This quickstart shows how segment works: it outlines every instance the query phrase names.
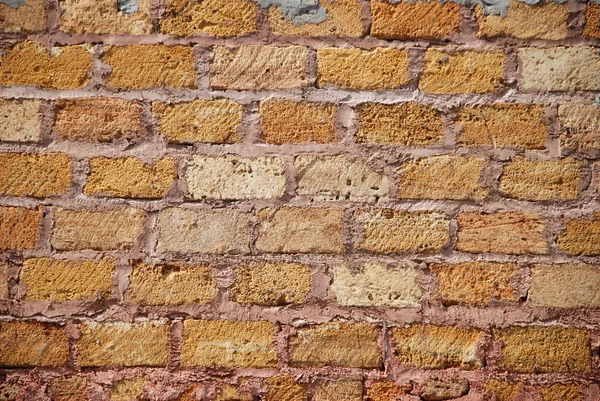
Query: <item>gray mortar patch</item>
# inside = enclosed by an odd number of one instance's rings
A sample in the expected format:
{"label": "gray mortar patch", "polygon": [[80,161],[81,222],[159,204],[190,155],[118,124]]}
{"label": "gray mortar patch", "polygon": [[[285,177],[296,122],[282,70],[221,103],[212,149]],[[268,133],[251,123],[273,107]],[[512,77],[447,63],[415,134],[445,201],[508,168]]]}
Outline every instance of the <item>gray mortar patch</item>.
{"label": "gray mortar patch", "polygon": [[308,23],[320,23],[326,20],[327,16],[327,10],[319,6],[319,0],[257,0],[261,7],[266,8],[270,6],[277,6],[285,19],[292,22],[296,25],[300,25]]}
{"label": "gray mortar patch", "polygon": [[5,4],[11,7],[16,9],[17,8],[24,4],[26,2],[23,0],[0,0],[0,3]]}
{"label": "gray mortar patch", "polygon": [[138,10],[138,5],[137,0],[118,0],[118,11],[122,12],[126,14],[132,14],[137,12]]}

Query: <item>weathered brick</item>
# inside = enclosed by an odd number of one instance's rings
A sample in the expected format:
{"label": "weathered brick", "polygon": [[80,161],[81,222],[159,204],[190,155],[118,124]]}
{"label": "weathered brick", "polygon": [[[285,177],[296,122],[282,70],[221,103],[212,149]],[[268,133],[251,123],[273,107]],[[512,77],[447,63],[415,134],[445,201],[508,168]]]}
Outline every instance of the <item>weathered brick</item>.
{"label": "weathered brick", "polygon": [[64,376],[62,377],[58,377],[50,381],[49,386],[52,401],[86,401],[85,388],[88,380],[84,377],[78,376],[74,376],[68,377]]}
{"label": "weathered brick", "polygon": [[341,231],[343,211],[338,209],[267,208],[258,212],[258,218],[260,223],[258,237],[256,244],[257,250],[261,252],[290,253],[341,253],[344,249],[341,236]]}
{"label": "weathered brick", "polygon": [[298,178],[296,193],[301,196],[305,196],[312,200],[366,202],[376,202],[388,199],[389,187],[389,181],[385,174],[377,172],[360,159],[343,156],[319,156],[307,155],[296,157],[294,163]]}
{"label": "weathered brick", "polygon": [[483,199],[488,193],[487,189],[482,188],[480,181],[482,171],[487,164],[487,159],[479,157],[464,157],[449,155],[442,155],[406,161],[398,171],[400,178],[397,196],[404,199]]}
{"label": "weathered brick", "polygon": [[436,326],[427,324],[425,325],[414,325],[404,328],[395,328],[391,330],[395,355],[401,365],[411,365],[426,369],[437,369],[458,368],[467,370],[476,369],[482,366],[482,362],[477,355],[477,343],[481,336],[482,332],[475,328],[465,329],[449,326]]}
{"label": "weathered brick", "polygon": [[313,401],[336,401],[340,400],[349,401],[363,401],[363,384],[362,380],[352,379],[345,379],[333,380],[335,381],[325,379],[317,381]]}
{"label": "weathered brick", "polygon": [[511,36],[522,39],[527,39],[531,38],[538,39],[559,40],[567,38],[567,24],[568,12],[566,3],[560,4],[549,1],[544,1],[530,5],[519,1],[511,0],[505,16],[495,15],[483,15],[482,7],[477,7],[477,19],[479,28],[477,33],[478,37]]}
{"label": "weathered brick", "polygon": [[362,263],[357,270],[344,264],[333,267],[333,282],[330,290],[335,294],[338,304],[342,306],[379,306],[402,307],[418,307],[423,293],[419,284],[419,274],[416,266],[410,263],[399,263],[392,266],[377,262]]}
{"label": "weathered brick", "polygon": [[70,34],[83,34],[87,33],[106,34],[122,34],[145,35],[152,33],[152,23],[150,17],[150,0],[137,0],[137,11],[132,13],[126,13],[119,9],[117,3],[111,0],[60,0],[60,6],[61,12],[59,22],[59,29]]}
{"label": "weathered brick", "polygon": [[131,261],[132,272],[129,277],[129,287],[126,293],[126,299],[131,302],[146,305],[169,305],[202,304],[209,302],[216,296],[217,292],[216,282],[210,269],[207,264],[193,264],[177,262],[150,264],[139,261]]}
{"label": "weathered brick", "polygon": [[149,165],[140,159],[131,157],[113,159],[101,157],[89,159],[90,170],[82,193],[89,195],[150,199],[163,197],[174,183],[177,175],[174,158],[170,157],[155,159]]}
{"label": "weathered brick", "polygon": [[363,103],[356,107],[359,121],[359,127],[356,134],[356,141],[360,143],[389,144],[413,147],[430,145],[440,141],[442,137],[442,124],[440,112],[427,106],[414,102],[391,104]]}
{"label": "weathered brick", "polygon": [[311,270],[309,266],[295,263],[265,263],[258,264],[243,265],[237,268],[235,282],[231,288],[232,300],[239,303],[246,304],[269,305],[303,304],[311,287]]}
{"label": "weathered brick", "polygon": [[595,38],[600,38],[600,5],[590,1],[587,5],[585,15],[585,26],[583,31],[583,35],[588,37]]}
{"label": "weathered brick", "polygon": [[423,382],[421,396],[424,401],[431,401],[444,400],[457,399],[468,394],[470,387],[468,379],[462,378],[449,378],[444,380],[433,378],[429,378]]}
{"label": "weathered brick", "polygon": [[65,366],[68,361],[68,351],[69,347],[64,328],[57,325],[27,321],[17,321],[13,322],[0,322],[0,366],[7,367],[58,367]]}
{"label": "weathered brick", "polygon": [[408,3],[404,2],[390,3],[386,1],[371,1],[371,8],[372,23],[371,28],[371,36],[378,38],[407,40],[414,39],[436,39],[459,32],[460,5],[455,3],[421,2]]}
{"label": "weathered brick", "polygon": [[557,246],[563,251],[570,254],[581,255],[600,255],[600,212],[594,212],[593,219],[583,218],[570,220],[565,222],[565,229],[558,235],[557,242]]}
{"label": "weathered brick", "polygon": [[293,376],[277,376],[266,379],[268,389],[266,401],[307,401],[308,398],[305,385],[297,383]]}
{"label": "weathered brick", "polygon": [[16,9],[8,5],[0,2],[0,32],[17,33],[26,33],[39,32],[45,30],[46,26],[46,12],[44,0],[24,0]]}
{"label": "weathered brick", "polygon": [[53,47],[49,50],[39,43],[32,41],[25,41],[7,49],[0,62],[0,86],[36,86],[42,89],[70,89],[83,88],[91,80],[92,66],[92,49],[87,45],[80,45],[57,47]]}
{"label": "weathered brick", "polygon": [[209,143],[228,144],[237,142],[241,139],[237,132],[242,120],[243,108],[242,106],[227,99],[218,99],[216,100],[196,100],[188,102],[172,103],[156,102],[152,103],[152,111],[158,117],[160,133],[167,138],[169,142],[180,143],[192,143],[196,142]]}
{"label": "weathered brick", "polygon": [[577,383],[572,382],[563,384],[560,383],[546,386],[540,386],[539,389],[542,397],[542,401],[577,401],[581,400],[584,395],[581,390],[581,386]]}
{"label": "weathered brick", "polygon": [[412,389],[412,384],[398,385],[394,382],[390,381],[391,382],[378,382],[374,383],[366,389],[366,401],[396,401],[402,395],[408,394]]}
{"label": "weathered brick", "polygon": [[28,196],[40,198],[52,196],[65,195],[70,192],[71,180],[71,162],[68,156],[60,153],[27,154],[23,153],[0,153],[0,194],[11,196]]}
{"label": "weathered brick", "polygon": [[374,210],[359,210],[354,213],[354,217],[362,229],[362,238],[354,244],[356,248],[381,253],[418,252],[426,252],[439,251],[445,245],[449,238],[449,218],[441,212],[409,212],[387,209],[376,209]]}
{"label": "weathered brick", "polygon": [[263,198],[268,199],[282,197],[285,193],[285,169],[282,159],[274,157],[243,158],[236,156],[209,157],[203,156],[195,156],[187,162],[185,177],[188,198],[193,200],[212,199],[244,199]]}
{"label": "weathered brick", "polygon": [[579,150],[600,149],[600,110],[593,105],[587,105],[579,103],[569,103],[558,106],[558,117],[561,124],[561,129],[560,142],[561,148]]}
{"label": "weathered brick", "polygon": [[376,326],[369,324],[360,324],[333,322],[299,329],[290,339],[290,360],[293,367],[316,367],[325,366],[381,369],[382,365],[382,352],[376,340],[377,334]]}
{"label": "weathered brick", "polygon": [[214,55],[214,60],[211,66],[210,77],[210,84],[213,89],[230,89],[237,90],[260,89],[287,89],[308,86],[307,74],[307,66],[309,53],[307,48],[300,46],[279,47],[275,46],[244,46],[232,49],[222,46],[213,47]]}
{"label": "weathered brick", "polygon": [[9,265],[6,263],[2,262],[1,264],[0,262],[0,300],[4,300],[9,298],[9,289],[8,285],[9,275]]}
{"label": "weathered brick", "polygon": [[457,112],[456,124],[462,129],[457,138],[457,143],[462,146],[468,146],[489,145],[495,147],[522,147],[532,149],[543,149],[547,140],[549,125],[543,121],[544,115],[542,105],[516,104],[501,103],[488,106],[466,106]]}
{"label": "weathered brick", "polygon": [[222,320],[185,320],[184,324],[181,354],[181,364],[185,367],[192,366],[209,367],[216,366],[239,367],[251,367],[258,368],[275,367],[277,363],[277,356],[274,345],[275,335],[275,326],[271,323],[264,321],[255,321],[233,322]]}
{"label": "weathered brick", "polygon": [[22,300],[27,301],[67,301],[85,299],[105,299],[109,297],[112,284],[112,274],[115,268],[114,262],[109,259],[103,259],[97,262],[92,260],[75,261],[59,260],[48,258],[33,258],[24,261],[20,273],[20,284],[26,287],[26,293]]}
{"label": "weathered brick", "polygon": [[261,139],[268,143],[279,145],[289,143],[298,143],[309,142],[324,143],[337,142],[334,119],[336,108],[334,104],[301,102],[297,102],[281,99],[271,99],[260,102],[261,128]]}
{"label": "weathered brick", "polygon": [[479,306],[485,306],[493,300],[500,301],[517,301],[517,296],[515,290],[511,285],[511,281],[517,271],[517,265],[512,263],[499,263],[474,261],[454,264],[443,263],[430,265],[429,268],[435,273],[439,287],[431,299],[436,299],[445,305],[450,305],[462,303]]}
{"label": "weathered brick", "polygon": [[250,0],[205,0],[201,2],[189,0],[167,0],[165,13],[160,21],[160,29],[162,33],[178,36],[189,36],[203,33],[208,35],[222,37],[229,37],[246,35],[257,31],[257,5]]}
{"label": "weathered brick", "polygon": [[504,212],[487,214],[483,213],[459,213],[457,218],[458,230],[458,237],[456,248],[459,251],[475,253],[500,253],[517,255],[530,253],[537,254],[545,254],[548,250],[548,246],[542,235],[546,224],[535,214],[512,212]]}
{"label": "weathered brick", "polygon": [[596,266],[579,263],[577,264],[540,264],[532,266],[531,287],[528,293],[528,299],[532,304],[546,307],[567,308],[600,308],[600,269]]}
{"label": "weathered brick", "polygon": [[19,142],[38,142],[40,138],[41,124],[40,103],[36,100],[28,100],[20,99],[10,100],[0,99],[0,141]]}
{"label": "weathered brick", "polygon": [[600,90],[600,56],[594,47],[576,47],[530,48],[523,48],[518,50],[519,65],[519,89],[523,91],[567,91],[590,90]]}
{"label": "weathered brick", "polygon": [[480,94],[494,92],[501,88],[504,72],[505,57],[503,53],[495,52],[460,51],[454,54],[447,53],[437,49],[433,48],[426,51],[424,57],[424,66],[419,83],[419,89],[424,92],[436,94],[448,94],[471,93]]}
{"label": "weathered brick", "polygon": [[54,209],[54,225],[51,240],[52,246],[58,250],[77,250],[90,249],[104,251],[109,250],[130,249],[137,245],[143,227],[144,215],[143,211],[131,208],[109,211],[69,210],[58,207]]}
{"label": "weathered brick", "polygon": [[142,45],[130,45],[126,46],[105,46],[102,57],[102,62],[108,65],[111,69],[105,79],[105,84],[107,88],[136,89],[145,89],[159,87],[186,88],[195,88],[195,84],[197,72],[194,66],[193,48],[189,46]]}
{"label": "weathered brick", "polygon": [[144,107],[138,102],[112,98],[101,98],[62,99],[56,101],[56,116],[53,128],[53,133],[64,139],[75,141],[86,141],[109,142],[115,140],[132,140],[142,136],[141,115]]}
{"label": "weathered brick", "polygon": [[580,328],[548,327],[521,327],[513,326],[508,328],[491,331],[494,339],[500,343],[502,348],[500,363],[500,367],[509,371],[526,373],[573,372],[588,372],[590,368],[590,341],[588,331]]}
{"label": "weathered brick", "polygon": [[[224,383],[219,385],[215,390],[215,396],[214,401],[252,401],[253,396],[252,391],[249,387],[245,385],[249,382],[248,378],[239,377],[236,384],[230,384]],[[196,397],[187,398],[183,397],[180,401],[197,401]],[[307,401],[305,400],[297,400],[290,394],[291,399],[283,399],[287,401]],[[274,400],[270,399],[267,392],[267,401],[280,401],[279,397]],[[288,390],[291,392],[295,391],[290,387],[281,389],[284,391]],[[269,387],[270,380],[275,378],[266,379],[267,385]]]}
{"label": "weathered brick", "polygon": [[110,401],[124,401],[139,400],[143,395],[144,388],[147,382],[146,377],[135,377],[130,379],[125,379],[114,381],[110,389]]}
{"label": "weathered brick", "polygon": [[139,323],[116,322],[100,323],[91,321],[78,324],[81,335],[77,343],[79,365],[83,367],[124,366],[128,367],[139,366],[166,366],[169,352],[168,327],[163,321],[147,321]]}
{"label": "weathered brick", "polygon": [[159,212],[157,225],[159,236],[157,248],[157,252],[202,253],[233,254],[249,253],[250,233],[250,214],[231,209],[209,210],[195,210],[175,208],[168,208]]}
{"label": "weathered brick", "polygon": [[0,250],[21,250],[34,248],[37,243],[37,237],[41,219],[41,214],[39,209],[29,209],[17,207],[0,207]]}
{"label": "weathered brick", "polygon": [[485,390],[488,395],[496,397],[496,401],[514,401],[516,395],[519,389],[522,385],[522,383],[508,382],[504,381],[492,380],[488,380],[482,384],[483,389]]}
{"label": "weathered brick", "polygon": [[364,50],[356,48],[319,48],[317,52],[318,73],[317,82],[319,88],[334,86],[346,89],[373,90],[396,89],[410,82],[408,71],[408,56],[407,51],[389,48],[376,48],[372,50]]}
{"label": "weathered brick", "polygon": [[362,1],[358,0],[337,0],[333,2],[326,0],[319,0],[319,7],[326,11],[326,17],[324,21],[318,23],[290,21],[285,17],[277,7],[270,7],[268,11],[269,26],[272,33],[281,35],[292,36],[325,36],[334,35],[338,36],[359,37],[363,36],[363,26],[361,20]]}

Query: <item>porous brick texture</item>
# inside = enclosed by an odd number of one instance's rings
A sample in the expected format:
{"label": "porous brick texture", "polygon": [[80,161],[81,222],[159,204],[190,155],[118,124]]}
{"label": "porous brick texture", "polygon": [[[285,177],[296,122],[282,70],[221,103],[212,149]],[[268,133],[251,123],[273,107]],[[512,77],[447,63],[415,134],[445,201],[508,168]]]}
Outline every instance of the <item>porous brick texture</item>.
{"label": "porous brick texture", "polygon": [[600,4],[595,0],[0,0],[0,401],[600,401]]}

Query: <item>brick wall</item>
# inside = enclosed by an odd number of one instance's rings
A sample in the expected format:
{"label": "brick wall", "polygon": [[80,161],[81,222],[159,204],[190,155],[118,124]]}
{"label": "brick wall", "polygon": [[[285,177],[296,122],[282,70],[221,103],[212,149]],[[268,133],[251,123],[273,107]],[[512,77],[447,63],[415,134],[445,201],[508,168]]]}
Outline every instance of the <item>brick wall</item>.
{"label": "brick wall", "polygon": [[0,0],[0,400],[427,401],[599,401],[600,393],[600,6],[593,2],[510,2],[507,8],[452,3],[346,0],[294,1],[205,0]]}

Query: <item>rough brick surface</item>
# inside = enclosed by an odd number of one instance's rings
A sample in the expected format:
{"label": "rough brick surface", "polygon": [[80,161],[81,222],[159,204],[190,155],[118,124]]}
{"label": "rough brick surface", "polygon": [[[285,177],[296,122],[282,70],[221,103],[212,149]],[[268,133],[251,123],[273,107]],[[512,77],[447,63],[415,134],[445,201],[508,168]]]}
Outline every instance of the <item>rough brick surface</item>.
{"label": "rough brick surface", "polygon": [[588,3],[585,14],[585,18],[586,22],[583,33],[585,36],[593,38],[600,38],[600,5],[593,3]]}
{"label": "rough brick surface", "polygon": [[21,250],[34,248],[37,243],[38,233],[41,221],[41,214],[39,209],[29,209],[18,207],[0,207],[0,250]]}
{"label": "rough brick surface", "polygon": [[26,0],[17,8],[12,7],[8,4],[0,3],[0,32],[17,33],[26,33],[43,31],[46,26],[46,12],[44,0]]}
{"label": "rough brick surface", "polygon": [[315,401],[335,401],[339,400],[354,401],[363,401],[363,384],[362,380],[354,380],[350,379],[346,380],[342,380],[335,381],[323,380],[318,381],[315,389],[314,398]]}
{"label": "rough brick surface", "polygon": [[59,377],[52,380],[49,387],[52,399],[58,401],[85,401],[85,389],[87,382],[86,378],[78,376],[73,376],[71,377]]}
{"label": "rough brick surface", "polygon": [[567,220],[564,222],[565,228],[558,236],[556,241],[558,248],[564,252],[577,255],[581,254],[586,255],[600,255],[600,212],[595,212],[592,218],[583,217],[578,219]]}
{"label": "rough brick surface", "polygon": [[0,366],[5,367],[57,367],[66,366],[68,359],[68,340],[66,336],[64,327],[31,321],[17,321],[15,322],[0,322]]}
{"label": "rough brick surface", "polygon": [[145,35],[151,33],[152,29],[152,24],[150,18],[150,0],[137,0],[137,12],[131,13],[124,13],[118,9],[118,5],[114,2],[109,0],[60,0],[60,7],[62,11],[59,22],[59,27],[61,30],[71,34],[84,34],[89,32],[99,34],[122,34]]}
{"label": "rough brick surface", "polygon": [[398,397],[406,394],[412,390],[412,386],[411,384],[400,386],[393,382],[376,382],[371,386],[366,389],[366,394],[367,400],[372,401],[395,401]]}
{"label": "rough brick surface", "polygon": [[569,103],[558,106],[558,115],[561,126],[561,132],[560,141],[561,147],[569,149],[581,150],[596,149],[600,148],[600,110],[593,105],[589,105],[578,103]]}
{"label": "rough brick surface", "polygon": [[528,294],[529,301],[536,305],[560,308],[576,308],[580,307],[589,308],[596,308],[600,307],[600,270],[594,266],[580,263],[578,264],[542,264],[536,265],[532,268],[531,287]]}
{"label": "rough brick surface", "polygon": [[35,142],[39,141],[41,132],[41,116],[39,112],[40,102],[35,100],[8,100],[0,99],[0,140],[12,142]]}
{"label": "rough brick surface", "polygon": [[35,154],[15,153],[1,153],[0,158],[0,194],[14,196],[28,196],[40,198],[69,194],[71,185],[71,161],[67,155],[56,153]]}
{"label": "rough brick surface", "polygon": [[3,300],[8,299],[9,295],[8,276],[9,265],[5,263],[0,263],[0,300]]}
{"label": "rough brick surface", "polygon": [[292,401],[305,401],[308,399],[307,395],[306,386],[296,382],[295,378],[291,376],[276,376],[278,377],[273,377],[266,380],[268,388],[267,396],[266,397],[267,401],[277,401],[281,400]]}

